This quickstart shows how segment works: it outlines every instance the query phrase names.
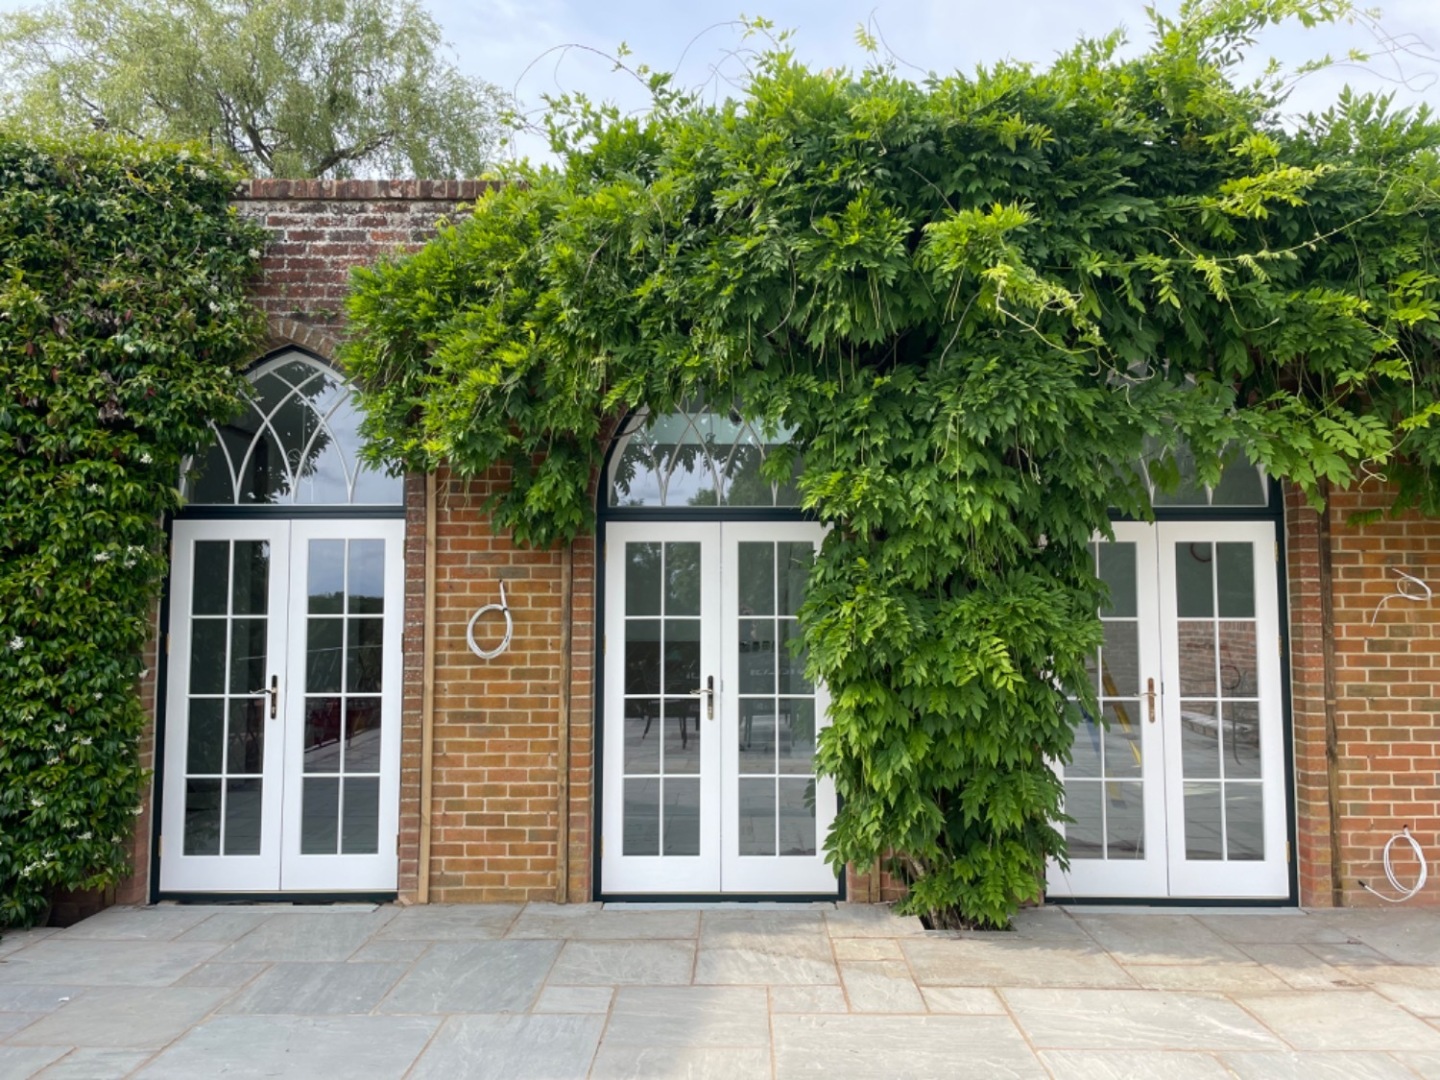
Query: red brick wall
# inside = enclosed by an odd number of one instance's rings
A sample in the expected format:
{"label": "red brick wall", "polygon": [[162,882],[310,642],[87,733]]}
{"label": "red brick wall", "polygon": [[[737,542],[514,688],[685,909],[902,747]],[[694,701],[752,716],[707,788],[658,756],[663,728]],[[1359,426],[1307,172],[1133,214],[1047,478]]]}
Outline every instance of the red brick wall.
{"label": "red brick wall", "polygon": [[[1440,523],[1411,514],[1358,527],[1349,523],[1356,512],[1387,509],[1391,493],[1374,488],[1335,494],[1329,511],[1330,555],[1333,573],[1335,711],[1339,775],[1337,828],[1341,902],[1347,907],[1380,903],[1359,886],[1360,880],[1388,893],[1380,860],[1385,842],[1407,824],[1434,863],[1440,851],[1440,601],[1382,600],[1397,593],[1397,568],[1440,586]],[[1319,518],[1292,495],[1288,510],[1293,695],[1302,904],[1330,904],[1332,876],[1331,808],[1325,765],[1325,659],[1321,629]],[[1396,869],[1404,882],[1413,881],[1415,868],[1404,845],[1397,847]],[[1440,905],[1439,880],[1410,903]]]}

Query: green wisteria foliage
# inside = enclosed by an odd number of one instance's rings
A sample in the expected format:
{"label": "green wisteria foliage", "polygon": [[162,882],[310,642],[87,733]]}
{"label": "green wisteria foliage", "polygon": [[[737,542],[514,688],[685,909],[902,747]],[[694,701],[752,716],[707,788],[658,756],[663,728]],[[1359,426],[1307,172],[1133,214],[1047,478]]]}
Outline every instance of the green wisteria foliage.
{"label": "green wisteria foliage", "polygon": [[264,233],[238,218],[228,204],[236,178],[209,159],[173,147],[157,148],[101,139],[70,147],[30,142],[0,132],[0,925],[25,925],[43,912],[53,889],[106,887],[122,877],[146,782],[137,751],[146,719],[137,695],[144,647],[154,632],[155,602],[166,565],[162,517],[177,506],[181,459],[203,441],[206,419],[232,413],[243,385],[239,367],[256,345],[261,326],[245,292],[257,265]]}
{"label": "green wisteria foliage", "polygon": [[[377,452],[425,469],[444,459],[466,474],[508,464],[515,482],[493,498],[496,519],[527,544],[560,543],[593,527],[592,481],[605,451],[606,424],[633,408],[665,409],[696,393],[737,402],[752,420],[794,428],[805,507],[833,527],[812,573],[802,619],[810,673],[828,684],[834,704],[819,754],[843,801],[826,848],[836,865],[891,860],[911,886],[905,906],[944,925],[1000,925],[1041,890],[1046,857],[1063,857],[1061,787],[1048,763],[1068,757],[1075,705],[1093,710],[1082,664],[1101,638],[1088,546],[1116,512],[1145,517],[1150,505],[1131,467],[1146,453],[1187,441],[1211,482],[1225,453],[1249,458],[1312,496],[1383,472],[1403,505],[1438,511],[1436,222],[1440,220],[1440,130],[1426,112],[1393,111],[1383,99],[1345,95],[1324,115],[1282,122],[1283,75],[1241,84],[1234,71],[1256,32],[1275,20],[1348,17],[1348,6],[1316,0],[1192,0],[1172,19],[1156,16],[1149,51],[1126,60],[1119,35],[1084,41],[1044,70],[1011,63],[913,83],[882,62],[863,72],[806,70],[779,44],[757,58],[741,99],[714,106],[674,92],[655,75],[656,109],[642,119],[563,99],[550,118],[560,166],[524,168],[419,254],[358,274],[349,309],[356,333],[347,361],[362,383]],[[1153,473],[1175,473],[1163,449]]]}

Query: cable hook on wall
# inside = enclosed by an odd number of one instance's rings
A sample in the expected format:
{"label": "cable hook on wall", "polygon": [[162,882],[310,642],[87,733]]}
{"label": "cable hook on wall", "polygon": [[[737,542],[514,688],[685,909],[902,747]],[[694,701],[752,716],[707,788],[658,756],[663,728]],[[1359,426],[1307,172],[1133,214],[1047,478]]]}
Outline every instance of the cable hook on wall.
{"label": "cable hook on wall", "polygon": [[1379,603],[1372,614],[1370,625],[1374,626],[1381,611],[1388,602],[1395,599],[1402,599],[1420,602],[1427,602],[1433,599],[1433,590],[1424,581],[1396,567],[1389,567],[1400,579],[1396,584],[1396,592],[1384,597]]}
{"label": "cable hook on wall", "polygon": [[[508,606],[503,579],[499,582],[500,594],[500,603],[487,605],[477,610],[472,616],[467,626],[466,639],[470,650],[481,659],[488,660],[496,658],[508,648],[513,634],[513,622]],[[503,615],[505,622],[505,633],[499,644],[492,650],[487,651],[479,647],[474,636],[475,623],[484,615],[491,612],[498,612]]]}

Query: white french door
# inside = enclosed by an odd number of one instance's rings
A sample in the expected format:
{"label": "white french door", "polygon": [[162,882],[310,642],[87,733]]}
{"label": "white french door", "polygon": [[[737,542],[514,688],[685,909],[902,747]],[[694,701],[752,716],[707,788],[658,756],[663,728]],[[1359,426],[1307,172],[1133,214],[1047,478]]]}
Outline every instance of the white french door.
{"label": "white french door", "polygon": [[1105,639],[1090,668],[1102,718],[1082,716],[1070,760],[1061,770],[1066,792],[1068,872],[1051,863],[1048,888],[1054,897],[1177,898],[1286,898],[1289,894],[1287,818],[1275,533],[1270,523],[1117,523],[1114,541],[1094,545],[1097,573],[1111,590],[1111,605],[1101,612]]}
{"label": "white french door", "polygon": [[179,520],[174,525],[160,852],[160,889],[167,892],[390,891],[396,889],[404,522],[399,520],[302,520]]}
{"label": "white french door", "polygon": [[824,532],[820,525],[797,523],[611,523],[606,540],[604,659],[605,675],[601,887],[607,894],[837,894],[837,875],[824,861],[823,844],[836,810],[833,782],[814,775],[815,734],[826,722],[829,695],[804,677],[804,660],[789,647],[799,634],[796,617],[811,563]]}

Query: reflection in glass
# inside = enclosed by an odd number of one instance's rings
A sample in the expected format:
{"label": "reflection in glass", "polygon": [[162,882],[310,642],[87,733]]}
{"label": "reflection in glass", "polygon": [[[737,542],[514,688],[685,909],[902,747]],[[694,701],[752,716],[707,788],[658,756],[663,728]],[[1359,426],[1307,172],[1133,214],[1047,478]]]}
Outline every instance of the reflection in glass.
{"label": "reflection in glass", "polygon": [[309,693],[332,693],[341,691],[341,671],[343,656],[343,619],[319,617],[307,619],[307,661],[305,690]]}
{"label": "reflection in glass", "polygon": [[343,610],[345,583],[345,541],[312,539],[309,544],[307,577],[308,611],[313,614],[340,614]]}
{"label": "reflection in glass", "polygon": [[700,700],[696,698],[669,698],[664,703],[664,770],[665,774],[698,774],[700,770],[700,754],[702,733]]}
{"label": "reflection in glass", "polygon": [[224,840],[224,854],[228,856],[241,855],[258,855],[260,851],[262,780],[258,777],[249,779],[229,779],[226,784]]}
{"label": "reflection in glass", "polygon": [[701,686],[700,659],[700,644],[701,624],[700,619],[666,619],[664,625],[664,657],[665,661],[664,686],[667,694],[686,694]]}
{"label": "reflection in glass", "polygon": [[220,851],[221,791],[222,780],[206,778],[187,778],[186,783],[185,813],[183,850],[185,855],[218,855]]}
{"label": "reflection in glass", "polygon": [[783,616],[796,616],[803,602],[809,573],[815,558],[815,548],[811,542],[781,542],[776,544],[777,564],[779,568],[778,613]]}
{"label": "reflection in glass", "polygon": [[813,775],[816,738],[815,705],[813,698],[782,698],[779,702],[778,725],[780,736],[777,741],[778,767],[781,773]]}
{"label": "reflection in glass", "polygon": [[1119,617],[1134,618],[1137,614],[1137,572],[1135,544],[1127,542],[1107,542],[1096,545],[1098,549],[1098,576],[1110,590],[1110,602],[1108,607],[1102,607],[1100,613],[1103,618]]}
{"label": "reflection in glass", "polygon": [[1134,622],[1108,622],[1103,622],[1104,644],[1101,654],[1101,679],[1100,692],[1107,696],[1131,697],[1138,695],[1140,686],[1138,624]]}
{"label": "reflection in glass", "polygon": [[784,694],[811,694],[814,687],[806,677],[805,671],[808,655],[803,646],[803,636],[797,620],[782,618],[777,621],[778,635],[776,645],[776,660],[778,667],[779,693]]}
{"label": "reflection in glass", "polygon": [[309,773],[338,773],[341,768],[341,740],[343,708],[343,700],[338,697],[308,697],[305,703],[305,721],[303,771]]}
{"label": "reflection in glass", "polygon": [[692,542],[665,544],[665,615],[670,616],[698,616],[700,612],[700,544]]}
{"label": "reflection in glass", "polygon": [[814,856],[816,852],[816,832],[814,786],[814,778],[782,779],[778,781],[779,856]]}
{"label": "reflection in glass", "polygon": [[1182,700],[1180,722],[1182,774],[1186,779],[1218,779],[1220,775],[1220,757],[1216,703],[1212,701],[1187,699]]}
{"label": "reflection in glass", "polygon": [[1223,853],[1220,789],[1219,783],[1201,783],[1185,782],[1183,791],[1185,847],[1187,858],[1193,860],[1220,860]]}
{"label": "reflection in glass", "polygon": [[269,544],[265,541],[236,540],[234,544],[234,560],[232,612],[236,614],[254,614],[263,615],[267,612],[268,596]]}
{"label": "reflection in glass", "polygon": [[775,576],[774,572],[775,544],[766,542],[739,542],[737,587],[739,592],[739,612],[743,615],[764,615],[773,614],[775,610]]}
{"label": "reflection in glass", "polygon": [[347,622],[347,647],[345,658],[347,676],[346,691],[353,693],[382,693],[383,655],[383,618],[349,618]]}
{"label": "reflection in glass", "polygon": [[217,774],[223,771],[224,740],[222,714],[225,703],[220,699],[200,699],[190,700],[187,734],[187,753],[186,774]]}
{"label": "reflection in glass", "polygon": [[625,666],[624,691],[627,695],[634,694],[658,695],[661,691],[660,674],[661,621],[657,619],[630,619],[625,622]]}
{"label": "reflection in glass", "polygon": [[1077,706],[1073,714],[1078,721],[1071,749],[1071,760],[1065,765],[1064,772],[1066,780],[1076,777],[1101,777],[1101,764],[1102,728],[1089,713],[1082,714]]}
{"label": "reflection in glass", "polygon": [[236,618],[231,621],[230,693],[246,695],[266,685],[267,639],[268,621],[264,618]]}
{"label": "reflection in glass", "polygon": [[664,805],[663,854],[670,856],[695,856],[700,854],[700,779],[667,779],[664,783]]}
{"label": "reflection in glass", "polygon": [[1219,592],[1219,614],[1220,618],[1254,618],[1255,609],[1254,545],[1248,542],[1238,543],[1218,543],[1216,547],[1218,588]]}
{"label": "reflection in glass", "polygon": [[384,574],[384,540],[349,540],[348,545],[348,573],[346,589],[347,610],[349,614],[383,614]]}
{"label": "reflection in glass", "polygon": [[1260,750],[1260,716],[1258,703],[1225,701],[1222,706],[1223,757],[1224,773],[1227,779],[1259,779],[1261,775]]}
{"label": "reflection in glass", "polygon": [[658,774],[660,765],[660,737],[651,737],[652,728],[660,723],[661,703],[658,698],[625,699],[623,725],[624,735],[623,770],[625,774]]}
{"label": "reflection in glass", "polygon": [[1068,854],[1071,859],[1104,859],[1104,827],[1102,801],[1103,783],[1084,780],[1073,780],[1067,775],[1065,786],[1064,813],[1072,819],[1065,827]]}
{"label": "reflection in glass", "polygon": [[347,774],[360,773],[379,773],[380,766],[382,702],[380,698],[351,697],[346,700],[346,735],[343,760],[344,770]]}
{"label": "reflection in glass", "polygon": [[227,602],[230,546],[228,541],[196,541],[194,548],[194,559],[192,601],[192,613],[198,615],[223,615],[227,613]]}
{"label": "reflection in glass", "polygon": [[1142,770],[1142,758],[1141,747],[1142,731],[1141,704],[1138,700],[1118,700],[1107,702],[1104,708],[1104,715],[1108,725],[1104,733],[1104,767],[1106,777],[1140,777]]}
{"label": "reflection in glass", "polygon": [[1264,857],[1263,787],[1259,782],[1226,783],[1225,792],[1226,857],[1232,861],[1261,861]]}
{"label": "reflection in glass", "polygon": [[776,854],[776,781],[769,777],[762,779],[738,779],[737,823],[739,831],[739,854],[743,856],[767,856]]}
{"label": "reflection in glass", "polygon": [[225,682],[228,620],[222,619],[197,619],[191,622],[191,665],[189,687],[191,694],[217,694],[225,692]]}
{"label": "reflection in glass", "polygon": [[252,375],[244,413],[226,423],[210,425],[215,442],[191,462],[184,485],[184,495],[192,504],[352,504],[397,505],[402,502],[403,480],[363,466],[359,460],[361,415],[346,384],[327,365],[292,350],[265,363]]}
{"label": "reflection in glass", "polygon": [[338,849],[338,836],[340,781],[338,777],[307,776],[302,780],[301,854],[335,854]]}
{"label": "reflection in glass", "polygon": [[1213,570],[1214,546],[1208,542],[1178,543],[1175,548],[1177,601],[1178,615],[1182,618],[1209,618],[1215,614]]}
{"label": "reflection in glass", "polygon": [[1257,697],[1259,693],[1257,659],[1256,625],[1254,621],[1234,622],[1221,621],[1218,625],[1221,695],[1228,698],[1242,697]]}
{"label": "reflection in glass", "polygon": [[1178,620],[1177,627],[1180,693],[1184,697],[1216,697],[1216,684],[1215,622],[1208,620]]}
{"label": "reflection in glass", "polygon": [[625,546],[625,613],[630,616],[661,615],[661,571],[662,545],[655,543],[643,543],[627,542]]}
{"label": "reflection in glass", "polygon": [[773,774],[776,767],[776,722],[775,699],[768,698],[744,698],[740,699],[739,772]]}
{"label": "reflection in glass", "polygon": [[226,772],[233,775],[259,775],[263,770],[263,754],[267,703],[264,698],[252,696],[248,698],[232,699],[229,704],[228,737]]}
{"label": "reflection in glass", "polygon": [[341,854],[376,854],[379,850],[378,837],[379,815],[379,777],[346,777],[343,788],[343,816],[341,820]]}
{"label": "reflection in glass", "polygon": [[660,780],[652,778],[627,778],[623,782],[623,805],[622,848],[624,856],[654,856],[660,854]]}
{"label": "reflection in glass", "polygon": [[776,620],[772,618],[740,618],[738,622],[738,639],[737,643],[740,687],[741,694],[772,694],[776,692]]}
{"label": "reflection in glass", "polygon": [[1106,856],[1110,859],[1144,859],[1144,821],[1143,784],[1139,782],[1109,782],[1103,786],[1106,797]]}

